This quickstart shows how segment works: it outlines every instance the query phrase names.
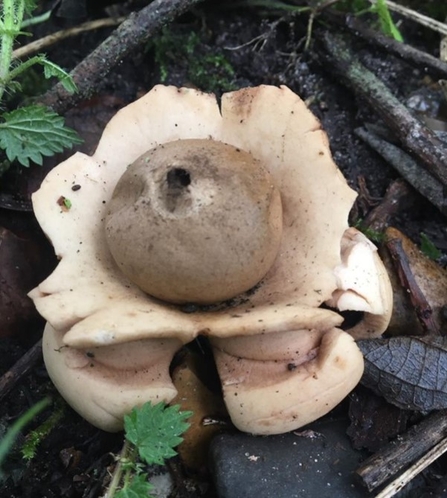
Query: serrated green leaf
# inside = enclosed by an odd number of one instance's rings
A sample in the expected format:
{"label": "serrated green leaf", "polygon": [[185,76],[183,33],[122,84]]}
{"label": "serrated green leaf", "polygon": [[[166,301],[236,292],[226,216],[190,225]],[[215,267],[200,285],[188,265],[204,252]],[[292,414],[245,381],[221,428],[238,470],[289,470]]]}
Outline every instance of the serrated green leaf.
{"label": "serrated green leaf", "polygon": [[140,458],[148,464],[154,464],[163,465],[166,459],[169,459],[177,454],[174,448],[182,442],[183,438],[180,437],[191,425],[184,421],[191,416],[193,412],[185,411],[180,413],[178,405],[168,407],[163,403],[159,403],[153,406],[149,401],[140,408],[134,408],[130,414],[125,417],[124,421],[125,433],[126,439],[135,445],[138,449]]}
{"label": "serrated green leaf", "polygon": [[153,490],[153,486],[147,480],[147,474],[142,473],[133,477],[129,484],[128,484],[114,495],[117,498],[149,498],[149,493]]}
{"label": "serrated green leaf", "polygon": [[80,138],[75,131],[65,126],[63,117],[42,106],[28,106],[3,114],[4,122],[0,124],[0,148],[5,150],[7,157],[10,161],[18,160],[24,166],[29,167],[30,160],[35,163],[41,165],[44,156],[49,156],[82,142]]}
{"label": "serrated green leaf", "polygon": [[63,69],[58,65],[46,59],[45,55],[41,55],[39,62],[43,67],[44,71],[44,76],[48,79],[52,77],[56,77],[61,83],[66,90],[70,93],[74,93],[77,91],[77,87],[71,76]]}

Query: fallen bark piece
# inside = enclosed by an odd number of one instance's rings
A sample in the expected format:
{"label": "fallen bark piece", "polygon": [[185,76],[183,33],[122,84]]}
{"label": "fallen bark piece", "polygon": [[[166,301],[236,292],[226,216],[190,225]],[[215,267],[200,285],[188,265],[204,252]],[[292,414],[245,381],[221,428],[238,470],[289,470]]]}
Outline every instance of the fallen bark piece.
{"label": "fallen bark piece", "polygon": [[414,412],[403,410],[389,403],[381,396],[377,396],[368,389],[359,387],[351,395],[349,399],[349,418],[351,423],[346,432],[350,438],[352,444],[355,449],[366,449],[371,452],[379,451],[385,445],[407,429],[410,417]]}
{"label": "fallen bark piece", "polygon": [[402,435],[397,439],[386,446],[363,462],[356,472],[360,477],[365,486],[371,491],[378,487],[389,479],[400,470],[413,462],[422,456],[447,436],[447,412],[442,410],[427,417],[418,424],[414,426],[406,433]]}
{"label": "fallen bark piece", "polygon": [[359,341],[358,344],[364,355],[365,363],[365,372],[361,380],[362,384],[368,387],[391,403],[401,408],[425,412],[440,409],[447,408],[447,337],[429,336],[427,337],[399,337],[387,339]]}
{"label": "fallen bark piece", "polygon": [[[385,84],[381,81],[358,60],[346,39],[326,32],[323,37],[325,56],[325,62],[354,90],[356,94],[366,100],[398,137],[405,149],[421,160],[422,167],[446,187],[447,185],[447,173],[445,167],[447,160],[447,148],[438,137],[418,119],[412,115],[406,107],[392,94]],[[441,208],[442,213],[447,213],[447,206],[445,200]]]}

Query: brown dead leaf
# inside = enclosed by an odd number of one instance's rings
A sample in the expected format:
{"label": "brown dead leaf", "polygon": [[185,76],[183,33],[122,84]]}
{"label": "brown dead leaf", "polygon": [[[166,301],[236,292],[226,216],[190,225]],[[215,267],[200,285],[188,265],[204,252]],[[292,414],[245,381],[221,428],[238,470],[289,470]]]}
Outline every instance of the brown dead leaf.
{"label": "brown dead leaf", "polygon": [[212,437],[224,428],[229,417],[221,396],[210,391],[198,377],[195,365],[196,359],[192,353],[188,352],[179,366],[176,367],[173,373],[173,382],[179,393],[170,404],[179,404],[182,411],[189,410],[193,412],[193,416],[187,420],[191,425],[187,432],[183,436],[184,440],[177,449],[182,460],[188,468],[199,470],[207,467],[208,450]]}
{"label": "brown dead leaf", "polygon": [[[422,292],[431,310],[431,319],[439,331],[446,327],[443,309],[447,304],[447,271],[422,253],[416,245],[411,240],[398,230],[394,228],[387,228],[386,233],[387,240],[399,240],[408,262],[409,268],[417,285]],[[403,288],[397,276],[395,267],[387,251],[383,250],[381,255],[391,280],[393,289],[393,315],[387,332],[393,335],[423,335],[423,329],[411,302],[408,289]]]}
{"label": "brown dead leaf", "polygon": [[361,383],[383,397],[390,403],[401,408],[423,412],[447,408],[447,337],[437,336],[413,337],[405,337],[401,336],[388,339],[362,340],[357,343],[364,355],[365,363],[365,370]]}

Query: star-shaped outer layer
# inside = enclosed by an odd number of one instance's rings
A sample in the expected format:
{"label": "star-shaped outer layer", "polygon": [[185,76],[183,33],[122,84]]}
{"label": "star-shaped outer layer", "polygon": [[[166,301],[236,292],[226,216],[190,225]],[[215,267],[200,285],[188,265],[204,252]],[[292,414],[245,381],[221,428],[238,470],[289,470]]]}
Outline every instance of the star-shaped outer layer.
{"label": "star-shaped outer layer", "polygon": [[[35,213],[42,228],[52,242],[60,261],[55,271],[29,294],[48,323],[44,340],[45,360],[51,377],[71,405],[93,423],[107,430],[120,428],[122,415],[134,405],[150,399],[173,399],[175,392],[168,375],[169,362],[177,349],[200,334],[218,338],[217,351],[229,338],[272,334],[272,338],[289,331],[331,331],[343,321],[337,313],[319,307],[338,289],[334,268],[341,264],[340,245],[356,193],[350,188],[332,160],[326,135],[302,100],[286,87],[261,86],[224,94],[219,105],[214,96],[191,89],[157,86],[148,94],[119,111],[108,124],[93,157],[77,153],[51,171],[33,198]],[[257,288],[231,307],[185,314],[179,307],[158,301],[144,293],[121,274],[111,256],[104,235],[104,219],[114,187],[127,166],[145,152],[159,144],[185,138],[207,138],[228,143],[249,152],[266,166],[280,190],[283,208],[283,235],[279,254],[273,266]],[[333,406],[359,381],[362,368],[360,359],[356,368],[340,370],[339,377],[352,377]],[[358,356],[359,352],[349,335],[344,341],[342,354]],[[313,336],[313,352],[317,351],[322,335],[318,332]],[[295,427],[289,423],[267,431],[279,432]],[[71,207],[61,206],[63,198],[70,200]],[[243,430],[259,431],[241,424]]]}

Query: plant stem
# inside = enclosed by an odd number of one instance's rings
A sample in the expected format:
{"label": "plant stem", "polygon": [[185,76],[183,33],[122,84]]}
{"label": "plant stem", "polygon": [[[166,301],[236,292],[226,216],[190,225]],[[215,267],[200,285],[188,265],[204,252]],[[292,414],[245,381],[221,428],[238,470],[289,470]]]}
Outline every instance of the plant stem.
{"label": "plant stem", "polygon": [[129,457],[129,453],[131,452],[130,444],[126,439],[122,448],[121,453],[115,468],[112,479],[109,486],[104,498],[113,498],[119,486],[122,479],[124,470],[123,467],[123,461],[127,461]]}
{"label": "plant stem", "polygon": [[[50,398],[45,398],[37,403],[26,412],[14,423],[3,437],[0,443],[0,465],[2,464],[9,451],[14,443],[16,438],[24,426],[29,423],[32,419],[48,405],[50,404]],[[0,466],[0,477],[2,474]]]}
{"label": "plant stem", "polygon": [[32,66],[36,64],[42,63],[43,58],[44,57],[39,55],[31,58],[22,63],[21,64],[10,71],[8,77],[8,81],[12,81],[13,80],[23,72]]}
{"label": "plant stem", "polygon": [[25,20],[21,23],[21,28],[22,28],[42,23],[50,19],[52,13],[52,9],[38,16],[33,17]]}
{"label": "plant stem", "polygon": [[2,29],[0,41],[1,42],[0,57],[0,104],[3,97],[7,83],[10,81],[10,67],[12,58],[13,44],[15,38],[19,32],[23,18],[24,12],[24,0],[4,0],[2,10]]}

